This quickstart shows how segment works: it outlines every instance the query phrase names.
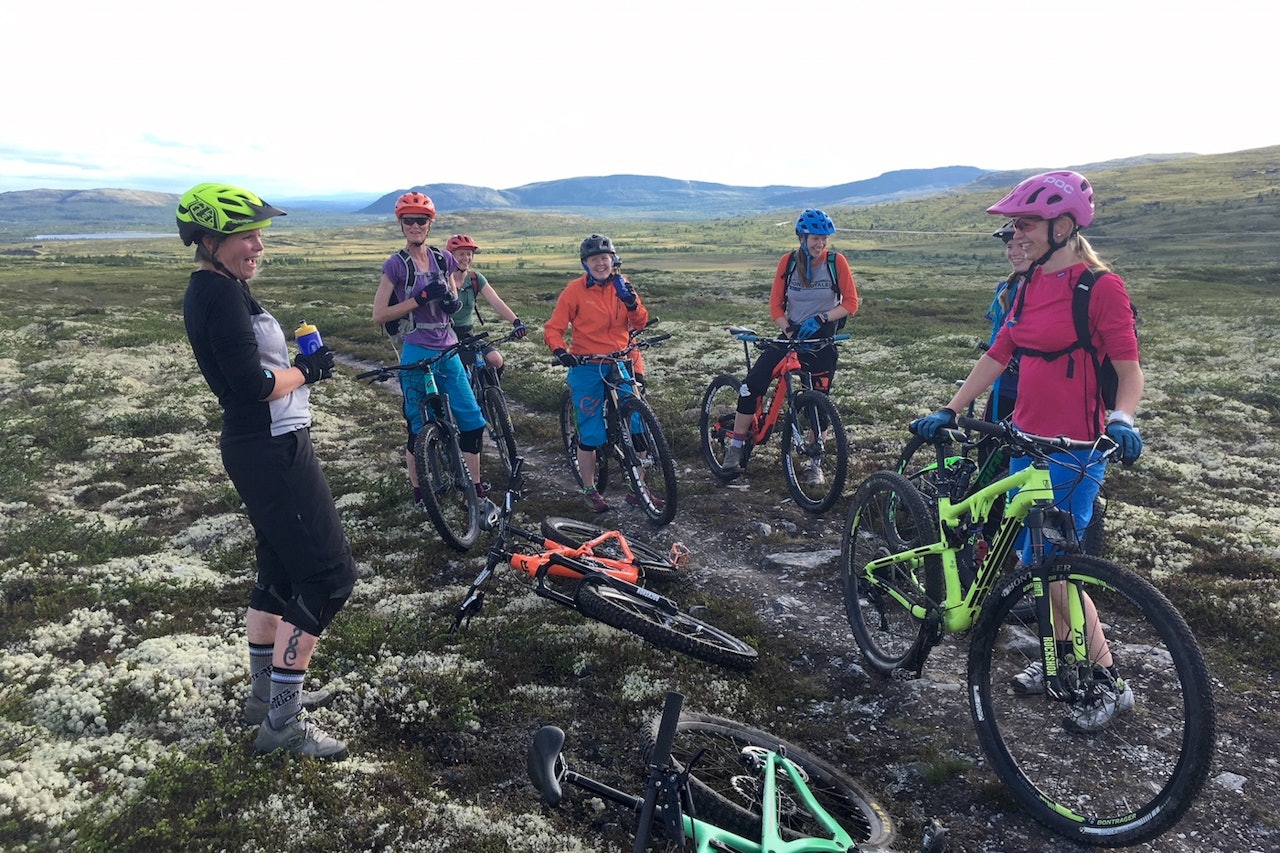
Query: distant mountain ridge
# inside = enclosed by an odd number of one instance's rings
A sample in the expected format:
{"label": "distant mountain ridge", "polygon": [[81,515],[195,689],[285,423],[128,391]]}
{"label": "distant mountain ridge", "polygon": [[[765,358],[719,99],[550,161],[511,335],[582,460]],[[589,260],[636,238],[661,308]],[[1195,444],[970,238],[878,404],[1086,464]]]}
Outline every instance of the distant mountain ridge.
{"label": "distant mountain ridge", "polygon": [[393,213],[395,201],[405,192],[416,191],[428,194],[439,210],[512,209],[566,213],[586,210],[679,215],[680,219],[699,216],[743,215],[799,206],[855,206],[929,195],[972,182],[990,171],[969,166],[953,166],[936,168],[892,171],[871,179],[820,188],[772,185],[758,188],[630,174],[590,177],[579,177],[534,183],[503,190],[448,183],[418,185],[386,194],[357,213],[386,216]]}

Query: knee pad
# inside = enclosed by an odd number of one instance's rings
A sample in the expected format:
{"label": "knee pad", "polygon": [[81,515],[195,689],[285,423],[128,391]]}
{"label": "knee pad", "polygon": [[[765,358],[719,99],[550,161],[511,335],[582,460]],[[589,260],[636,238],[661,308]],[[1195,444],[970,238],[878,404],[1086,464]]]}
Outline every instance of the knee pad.
{"label": "knee pad", "polygon": [[459,439],[459,445],[461,450],[466,453],[480,453],[484,431],[484,426],[476,429],[460,432]]}
{"label": "knee pad", "polygon": [[410,425],[406,424],[407,436],[406,449],[406,453],[413,454],[416,435],[413,431]]}

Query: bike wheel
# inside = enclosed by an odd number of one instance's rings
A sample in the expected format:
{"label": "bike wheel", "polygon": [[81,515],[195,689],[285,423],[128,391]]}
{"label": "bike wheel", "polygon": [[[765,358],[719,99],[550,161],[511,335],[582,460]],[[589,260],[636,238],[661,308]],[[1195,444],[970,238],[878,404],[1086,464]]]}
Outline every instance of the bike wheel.
{"label": "bike wheel", "polygon": [[636,634],[656,646],[675,650],[701,660],[738,670],[750,670],[759,658],[756,650],[743,641],[688,614],[669,611],[655,600],[610,586],[598,580],[586,579],[578,587],[576,598],[580,612],[607,625]]}
{"label": "bike wheel", "polygon": [[480,502],[469,474],[463,462],[455,433],[447,434],[438,424],[427,423],[419,433],[415,441],[415,464],[424,505],[429,516],[444,542],[454,550],[466,552],[478,541],[480,530]]}
{"label": "bike wheel", "polygon": [[[572,547],[577,547],[607,532],[603,528],[575,520],[561,517],[547,517],[541,523],[541,533],[548,540]],[[628,537],[627,542],[635,558],[634,562],[640,567],[642,577],[654,580],[672,580],[680,575],[678,568],[668,555]],[[593,553],[606,559],[623,560],[623,554],[615,540],[608,540],[593,549]]]}
{"label": "bike wheel", "polygon": [[733,430],[741,381],[729,375],[720,375],[713,380],[704,394],[699,420],[700,445],[704,460],[712,474],[722,480],[730,480],[741,473],[740,466],[726,467],[722,464]]}
{"label": "bike wheel", "polygon": [[[1040,657],[1039,630],[1034,620],[1010,620],[1010,613],[1037,582],[1030,568],[1002,583],[985,607],[970,645],[969,675],[971,710],[979,740],[992,766],[1025,810],[1050,829],[1081,844],[1109,847],[1127,846],[1150,840],[1174,826],[1198,794],[1210,769],[1216,726],[1211,684],[1202,653],[1185,622],[1161,592],[1140,576],[1092,556],[1070,555],[1054,558],[1047,569],[1049,582],[1062,581],[1087,594],[1097,609],[1116,666],[1134,700],[1128,713],[1118,713],[1090,734],[1077,733],[1063,723],[1080,700],[1087,709],[1090,699],[1055,702],[1011,690],[1011,679]],[[1060,664],[1060,672],[1072,690],[1093,683],[1093,666],[1078,667],[1068,655]]]}
{"label": "bike wheel", "polygon": [[[684,711],[679,720],[671,752],[675,764],[683,770],[701,750],[688,780],[699,816],[748,838],[760,839],[765,750],[781,752],[797,766],[817,802],[859,843],[859,849],[880,848],[892,843],[896,831],[887,812],[856,782],[841,770],[806,750],[772,734],[721,717]],[[777,787],[779,830],[784,839],[827,837],[822,826],[805,807],[784,774],[780,773]],[[647,762],[656,740],[660,718],[654,718],[646,728],[644,753]]]}
{"label": "bike wheel", "polygon": [[801,508],[811,513],[820,514],[830,509],[839,498],[844,488],[848,465],[848,438],[837,410],[827,395],[811,390],[800,390],[790,399],[782,445],[784,474],[790,494]]}
{"label": "bike wheel", "polygon": [[869,665],[886,676],[902,669],[918,669],[918,656],[926,641],[926,614],[943,595],[942,561],[936,557],[889,565],[868,575],[866,567],[871,561],[934,542],[939,533],[934,513],[911,483],[899,474],[882,470],[868,477],[855,492],[842,538],[840,560],[846,612],[853,634]]}
{"label": "bike wheel", "polygon": [[514,437],[514,430],[505,396],[500,387],[492,385],[484,386],[481,404],[488,424],[489,435],[495,444],[507,478],[509,478],[518,450]]}
{"label": "bike wheel", "polygon": [[[584,487],[577,454],[579,443],[576,409],[574,405],[571,393],[567,388],[562,395],[559,419],[564,457],[579,487]],[[597,451],[596,460],[595,485],[598,491],[603,493],[608,483],[608,462],[606,453]]]}
{"label": "bike wheel", "polygon": [[[664,525],[673,521],[677,510],[678,495],[674,460],[661,426],[649,405],[642,399],[632,396],[620,400],[618,408],[619,438],[617,448],[620,464],[629,484],[631,494],[653,524]],[[634,422],[638,422],[641,430],[633,431]]]}

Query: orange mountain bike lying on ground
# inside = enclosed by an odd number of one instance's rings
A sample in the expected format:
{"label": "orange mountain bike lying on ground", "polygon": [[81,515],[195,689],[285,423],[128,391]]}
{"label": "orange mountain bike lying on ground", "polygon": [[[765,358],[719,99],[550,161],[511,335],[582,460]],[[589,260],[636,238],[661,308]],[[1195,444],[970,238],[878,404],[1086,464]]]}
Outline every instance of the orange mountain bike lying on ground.
{"label": "orange mountain bike lying on ground", "polygon": [[564,519],[546,519],[539,534],[513,525],[514,506],[521,494],[523,458],[517,458],[501,509],[485,521],[498,529],[484,566],[459,607],[451,633],[482,611],[485,594],[483,588],[501,564],[507,563],[527,576],[536,594],[576,610],[607,625],[636,634],[656,646],[673,649],[705,661],[740,670],[752,669],[758,657],[756,650],[743,641],[679,609],[674,601],[638,584],[643,580],[672,579],[679,575],[677,561],[682,561],[683,549],[674,549],[671,557],[629,541],[617,530],[605,530]]}
{"label": "orange mountain bike lying on ground", "polygon": [[[800,364],[799,351],[820,349],[850,339],[850,334],[800,340],[792,338],[763,338],[749,328],[731,327],[727,330],[743,343],[747,373],[751,370],[750,343],[762,349],[783,349],[787,352],[774,371],[771,386],[760,398],[741,457],[741,467],[745,469],[752,453],[766,442],[781,419],[784,401],[786,412],[780,447],[782,467],[788,490],[798,506],[811,513],[822,513],[830,509],[841,496],[847,474],[848,440],[839,413],[827,395],[813,388],[811,376]],[[723,465],[733,428],[742,381],[728,374],[715,377],[704,394],[699,425],[703,457],[714,476],[727,481],[741,473],[740,469]]]}

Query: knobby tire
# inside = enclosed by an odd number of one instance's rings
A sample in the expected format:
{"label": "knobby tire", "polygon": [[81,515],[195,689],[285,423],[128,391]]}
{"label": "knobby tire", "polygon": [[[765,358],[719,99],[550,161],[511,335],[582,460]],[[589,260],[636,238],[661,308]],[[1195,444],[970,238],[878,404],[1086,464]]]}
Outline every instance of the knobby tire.
{"label": "knobby tire", "polygon": [[640,636],[655,646],[672,649],[698,659],[736,670],[750,670],[759,658],[756,650],[743,641],[688,614],[668,611],[660,605],[638,594],[620,590],[597,580],[585,579],[577,589],[577,605],[582,613],[605,624]]}
{"label": "knobby tire", "polygon": [[480,531],[479,518],[480,514],[479,499],[461,456],[456,434],[445,432],[438,423],[426,423],[415,439],[415,464],[423,502],[429,517],[443,540],[451,548],[463,553],[478,542]]}
{"label": "knobby tire", "polygon": [[[575,520],[561,517],[547,517],[541,523],[541,533],[546,539],[572,547],[578,547],[606,532],[604,528]],[[668,555],[628,537],[627,542],[641,571],[641,578],[664,581],[677,578],[681,574]],[[593,549],[595,556],[618,560],[623,559],[623,553],[612,539]]]}
{"label": "knobby tire", "polygon": [[[1076,583],[1096,605],[1119,675],[1134,693],[1134,710],[1118,714],[1100,731],[1084,735],[1062,725],[1073,704],[1013,692],[1009,680],[1040,656],[1036,623],[1012,615],[1035,581],[1029,568],[1000,583],[988,601],[973,633],[968,660],[971,710],[980,743],[992,766],[1024,809],[1044,825],[1080,844],[1118,848],[1149,841],[1174,826],[1201,790],[1211,768],[1216,724],[1211,684],[1203,656],[1187,624],[1160,591],[1142,577],[1094,556],[1068,555],[1051,559],[1047,580]],[[1068,661],[1061,669],[1072,688],[1091,676],[1089,667],[1079,670]]]}
{"label": "knobby tire", "polygon": [[515,441],[513,425],[505,396],[500,387],[493,385],[488,385],[483,388],[481,405],[483,406],[491,437],[497,448],[504,472],[508,478],[515,460],[518,455],[518,449]]}
{"label": "knobby tire", "polygon": [[727,481],[741,474],[741,467],[728,468],[722,464],[729,443],[735,416],[741,381],[730,375],[720,375],[712,381],[704,394],[699,419],[700,446],[704,460],[712,474],[719,479]]}
{"label": "knobby tire", "polygon": [[[791,496],[802,509],[813,514],[821,514],[830,509],[841,496],[847,476],[848,462],[848,438],[838,411],[827,395],[813,390],[804,389],[795,393],[789,401],[782,447],[784,475]],[[807,480],[814,462],[823,476],[820,483],[812,484]],[[817,442],[810,439],[818,432],[824,436],[821,453],[816,452]]]}
{"label": "knobby tire", "polygon": [[[562,441],[562,451],[567,464],[579,487],[584,488],[577,453],[579,442],[576,408],[573,402],[571,391],[567,389],[562,393],[559,418]],[[595,487],[603,494],[608,484],[609,474],[606,447],[597,448],[596,459]]]}
{"label": "knobby tire", "polygon": [[[859,843],[860,851],[887,847],[894,839],[895,829],[887,812],[859,784],[842,771],[804,749],[777,736],[722,717],[685,711],[680,717],[670,752],[675,763],[682,770],[700,750],[705,750],[693,766],[689,781],[698,816],[748,838],[760,839],[761,828],[762,767],[745,760],[763,750],[781,751],[803,771],[807,784],[821,806]],[[785,776],[780,775],[778,786],[779,831],[783,838],[824,837],[821,824],[809,813]],[[645,755],[648,762],[657,737],[661,717],[654,717],[645,729]]]}
{"label": "knobby tire", "polygon": [[[655,525],[666,525],[674,519],[677,510],[678,496],[674,460],[660,423],[649,405],[643,399],[632,396],[620,400],[617,413],[619,428],[619,439],[617,449],[619,461],[633,493],[639,497],[642,510]],[[626,457],[628,444],[632,453],[646,450],[649,464],[637,469]],[[633,417],[639,419],[643,433],[632,434],[631,427]]]}
{"label": "knobby tire", "polygon": [[841,542],[840,565],[847,618],[858,645],[870,666],[881,674],[892,675],[896,670],[918,670],[918,658],[926,641],[924,620],[911,613],[911,605],[932,608],[943,596],[942,564],[939,557],[930,557],[911,563],[897,563],[878,570],[872,582],[864,568],[873,560],[932,543],[940,535],[933,510],[906,477],[883,470],[871,475],[858,487],[852,499]]}

